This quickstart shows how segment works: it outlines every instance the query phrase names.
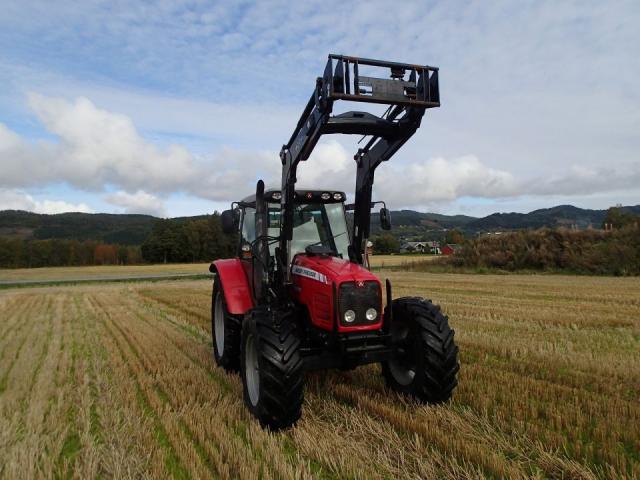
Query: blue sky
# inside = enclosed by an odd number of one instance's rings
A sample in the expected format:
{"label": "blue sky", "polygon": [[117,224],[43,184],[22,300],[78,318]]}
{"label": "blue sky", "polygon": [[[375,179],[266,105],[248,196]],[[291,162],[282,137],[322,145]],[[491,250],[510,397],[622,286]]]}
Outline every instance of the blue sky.
{"label": "blue sky", "polygon": [[[277,152],[287,140],[330,52],[440,66],[442,108],[428,112],[420,129],[403,150],[379,169],[373,194],[396,208],[479,215],[500,211],[527,211],[563,203],[593,208],[640,203],[640,61],[637,51],[640,40],[640,2],[349,2],[235,2],[49,2],[0,0],[0,208],[17,208],[49,213],[69,210],[150,213],[164,216],[193,215],[219,210],[250,191],[259,177],[274,185],[279,177]],[[353,190],[355,139],[330,137],[300,171],[300,184]]]}

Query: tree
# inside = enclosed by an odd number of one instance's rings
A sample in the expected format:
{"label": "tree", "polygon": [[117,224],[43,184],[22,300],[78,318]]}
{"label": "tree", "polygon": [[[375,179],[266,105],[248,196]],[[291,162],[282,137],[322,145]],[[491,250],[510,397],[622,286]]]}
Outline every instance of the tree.
{"label": "tree", "polygon": [[[602,226],[605,230],[609,228],[619,229],[635,223],[638,223],[639,217],[627,211],[620,207],[612,207],[608,209],[604,222]],[[610,227],[606,226],[610,225]]]}
{"label": "tree", "polygon": [[399,251],[400,245],[398,240],[393,236],[388,234],[378,236],[373,239],[373,247],[374,253],[379,253],[386,254],[395,253]]}
{"label": "tree", "polygon": [[145,261],[153,263],[170,262],[188,262],[207,261],[232,256],[234,252],[235,236],[224,235],[222,231],[219,214],[215,213],[206,218],[191,221],[159,220],[154,226],[151,233],[144,242],[141,248],[142,255]]}
{"label": "tree", "polygon": [[463,232],[459,230],[455,229],[453,230],[449,230],[446,235],[446,243],[449,244],[460,244],[464,243],[465,238]]}
{"label": "tree", "polygon": [[116,248],[112,245],[103,244],[99,244],[95,247],[94,256],[94,260],[95,264],[102,265],[112,265],[117,263],[117,253]]}

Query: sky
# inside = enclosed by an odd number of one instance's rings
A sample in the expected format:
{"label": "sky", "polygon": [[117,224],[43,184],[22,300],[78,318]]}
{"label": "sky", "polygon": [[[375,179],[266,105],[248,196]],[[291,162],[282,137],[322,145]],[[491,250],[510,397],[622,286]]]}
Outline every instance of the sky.
{"label": "sky", "polygon": [[[252,192],[259,177],[276,187],[280,177],[279,149],[288,139],[331,53],[439,66],[441,108],[427,110],[420,129],[394,157],[377,169],[373,198],[386,201],[391,208],[480,216],[496,212],[524,212],[566,203],[589,209],[640,204],[640,2],[472,1],[311,1],[114,1],[52,2],[0,0],[0,208],[50,213],[69,211],[149,214],[166,217],[196,215],[219,211]],[[310,159],[299,167],[299,187],[340,189],[350,192],[354,190],[357,137],[333,136],[323,139]],[[362,103],[344,107],[363,110]]]}

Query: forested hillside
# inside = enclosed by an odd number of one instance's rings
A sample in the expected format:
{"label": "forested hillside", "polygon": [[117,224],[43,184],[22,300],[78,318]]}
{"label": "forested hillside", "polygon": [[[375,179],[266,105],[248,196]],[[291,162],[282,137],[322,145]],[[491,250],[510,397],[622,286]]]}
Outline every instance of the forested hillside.
{"label": "forested hillside", "polygon": [[8,210],[0,212],[0,236],[27,239],[60,239],[93,240],[111,244],[140,245],[148,236],[156,220],[154,216],[131,214],[104,214],[66,213],[53,215],[39,214],[23,211]]}
{"label": "forested hillside", "polygon": [[[21,236],[14,230],[12,235],[0,235],[0,268],[130,264],[174,262],[204,262],[231,255],[234,239],[222,233],[218,214],[197,217],[168,219],[159,219],[147,216],[135,216],[123,215],[126,225],[128,220],[137,228],[148,230],[144,236],[142,244],[111,243],[106,239],[117,238],[130,241],[136,237],[126,230],[120,230],[117,223],[100,222],[93,216],[83,216],[89,221],[85,224],[79,221],[77,216],[87,214],[72,214],[73,223],[78,220],[78,238],[52,238],[40,239],[33,235],[34,230],[40,234],[46,230],[35,225],[30,236],[23,230]],[[52,222],[58,229],[50,229],[61,236],[73,237],[73,229],[63,221],[63,224]],[[118,215],[108,215],[106,220],[111,220]],[[91,235],[95,235],[95,239],[82,239]],[[118,232],[124,233],[121,238],[114,234]],[[34,218],[29,214],[24,217],[30,220]],[[151,222],[148,226],[143,223],[147,221]]]}
{"label": "forested hillside", "polygon": [[[231,254],[233,240],[222,234],[218,214],[170,219],[160,219],[147,215],[70,213],[47,215],[10,210],[0,212],[0,267],[30,267],[68,265],[114,264],[206,261]],[[390,252],[398,251],[401,242],[408,241],[439,240],[448,243],[461,243],[454,238],[473,238],[487,232],[506,232],[515,230],[566,227],[584,229],[590,227],[601,228],[608,210],[591,210],[568,206],[558,206],[526,213],[496,213],[480,219],[463,215],[452,216],[408,210],[392,211],[392,232],[382,232],[379,228],[378,212],[372,214],[372,238],[381,251]],[[620,216],[640,214],[640,205],[614,209]]]}

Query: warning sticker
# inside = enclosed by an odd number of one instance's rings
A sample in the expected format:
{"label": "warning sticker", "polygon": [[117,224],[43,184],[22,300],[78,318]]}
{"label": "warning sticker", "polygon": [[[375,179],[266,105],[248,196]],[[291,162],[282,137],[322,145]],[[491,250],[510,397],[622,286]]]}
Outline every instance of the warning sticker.
{"label": "warning sticker", "polygon": [[313,279],[319,282],[327,284],[328,283],[327,278],[325,275],[318,272],[314,270],[297,265],[292,266],[292,272],[293,274]]}

